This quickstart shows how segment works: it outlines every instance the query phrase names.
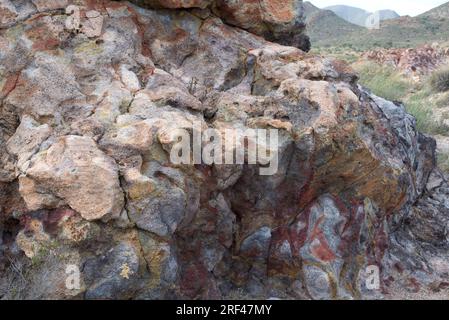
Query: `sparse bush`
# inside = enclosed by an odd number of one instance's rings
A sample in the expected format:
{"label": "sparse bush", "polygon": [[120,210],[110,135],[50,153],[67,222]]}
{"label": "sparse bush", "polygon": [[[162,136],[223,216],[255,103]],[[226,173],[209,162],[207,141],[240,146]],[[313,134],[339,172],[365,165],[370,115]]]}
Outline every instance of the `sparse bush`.
{"label": "sparse bush", "polygon": [[360,77],[360,83],[371,90],[375,94],[388,100],[395,101],[402,101],[412,87],[411,83],[407,81],[391,67],[386,66],[382,66],[373,62],[368,62],[355,66],[354,66]]}
{"label": "sparse bush", "polygon": [[442,93],[438,96],[436,97],[435,102],[436,107],[441,108],[445,107],[449,107],[449,90],[448,92]]}
{"label": "sparse bush", "polygon": [[432,89],[433,90],[437,92],[445,92],[449,90],[449,68],[445,68],[434,72],[430,78],[430,85]]}
{"label": "sparse bush", "polygon": [[424,86],[415,93],[411,95],[405,99],[405,105],[408,112],[414,116],[417,120],[417,124],[418,130],[424,133],[434,135],[449,135],[449,128],[442,122],[435,120],[434,111],[437,107],[435,99],[433,99],[432,91],[428,86]]}
{"label": "sparse bush", "polygon": [[434,99],[435,95],[429,81],[429,85],[418,85],[406,80],[406,78],[391,67],[386,66],[382,66],[373,62],[366,62],[359,64],[353,66],[358,71],[360,78],[360,83],[371,90],[375,94],[386,99],[394,101],[399,101],[403,102],[408,112],[416,118],[418,130],[424,133],[431,134],[440,134],[445,135],[449,134],[449,128],[445,125],[435,120],[433,109],[437,108],[437,103],[442,104],[446,101],[445,94],[440,97],[441,101]]}

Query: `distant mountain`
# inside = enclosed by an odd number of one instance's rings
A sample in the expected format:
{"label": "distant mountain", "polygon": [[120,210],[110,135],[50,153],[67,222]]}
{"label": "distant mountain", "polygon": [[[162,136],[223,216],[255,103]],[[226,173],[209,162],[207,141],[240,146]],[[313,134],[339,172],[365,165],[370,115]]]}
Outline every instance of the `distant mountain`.
{"label": "distant mountain", "polygon": [[[366,26],[366,19],[374,13],[372,13],[359,8],[350,6],[342,5],[336,5],[334,6],[330,6],[323,9],[330,10],[340,17],[348,22],[361,26]],[[379,13],[381,21],[399,18],[399,14],[392,10],[380,10],[375,13]]]}
{"label": "distant mountain", "polygon": [[424,13],[419,16],[420,17],[426,18],[443,19],[448,19],[449,17],[449,2],[442,5]]}
{"label": "distant mountain", "polygon": [[363,31],[363,28],[354,24],[348,22],[338,16],[333,11],[320,9],[308,1],[304,3],[305,16],[306,18],[307,32],[312,42],[312,46],[318,46],[325,45],[328,39],[334,39],[334,41],[344,38],[353,33]]}
{"label": "distant mountain", "polygon": [[[304,2],[306,21],[308,25],[308,32],[312,43],[312,47],[352,47],[358,50],[368,50],[376,47],[391,48],[412,47],[435,42],[440,42],[447,43],[449,40],[449,2],[445,4],[416,17],[406,16],[388,20],[382,20],[379,30],[369,30],[358,25],[350,23],[332,11],[315,7],[310,2]],[[384,15],[391,14],[390,11],[382,13]],[[360,13],[360,9],[354,8],[359,10],[351,11]]]}
{"label": "distant mountain", "polygon": [[380,16],[380,20],[382,21],[396,19],[400,17],[400,16],[396,11],[392,10],[385,9],[387,10],[380,10],[376,12],[378,12]]}
{"label": "distant mountain", "polygon": [[370,14],[370,13],[362,9],[354,7],[343,5],[336,5],[334,6],[330,6],[323,9],[328,10],[329,10],[333,12],[338,16],[348,22],[359,25],[360,26],[365,26],[365,23],[367,18]]}

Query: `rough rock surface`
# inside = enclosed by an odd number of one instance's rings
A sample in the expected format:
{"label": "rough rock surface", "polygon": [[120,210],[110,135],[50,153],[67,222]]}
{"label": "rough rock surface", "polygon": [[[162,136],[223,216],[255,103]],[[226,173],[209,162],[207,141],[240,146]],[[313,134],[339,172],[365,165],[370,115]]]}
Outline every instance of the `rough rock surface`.
{"label": "rough rock surface", "polygon": [[437,44],[432,46],[428,45],[416,48],[400,49],[378,49],[369,51],[363,54],[363,58],[376,62],[376,63],[389,65],[394,68],[399,70],[404,74],[419,80],[424,76],[428,75],[440,67],[448,63],[449,59],[449,50],[446,48],[440,48]]}
{"label": "rough rock surface", "polygon": [[[183,7],[200,6],[209,1],[169,1],[172,10],[144,9],[124,1],[77,1],[85,28],[67,28],[67,14],[62,9],[72,1],[14,1],[0,0],[0,147],[4,150],[0,159],[0,296],[4,299],[32,298],[141,299],[180,298],[238,298],[349,299],[447,296],[449,264],[448,249],[449,185],[435,166],[435,141],[417,132],[415,120],[401,106],[370,95],[357,85],[355,74],[342,62],[313,56],[297,48],[270,42],[252,33],[262,12],[265,19],[277,19],[278,1],[265,1],[265,10],[252,13],[249,0],[235,10],[234,18],[247,17],[249,32],[222,22],[234,8],[222,9],[218,1],[209,13]],[[189,130],[193,127],[222,129],[270,128],[279,130],[279,170],[272,176],[259,175],[260,164],[242,165],[172,164],[169,155],[175,141],[171,133],[180,128]],[[368,288],[365,275],[368,265],[380,269],[380,289]],[[75,288],[66,287],[67,266],[80,268],[80,285]]]}
{"label": "rough rock surface", "polygon": [[306,51],[310,50],[310,40],[305,34],[304,13],[303,0],[232,0],[234,1],[223,0],[131,0],[131,2],[151,8],[157,8],[178,9],[182,8],[199,9],[203,9],[203,11],[193,13],[204,17],[210,15],[212,12],[221,18],[227,23],[233,25],[270,40],[286,45],[294,46]]}

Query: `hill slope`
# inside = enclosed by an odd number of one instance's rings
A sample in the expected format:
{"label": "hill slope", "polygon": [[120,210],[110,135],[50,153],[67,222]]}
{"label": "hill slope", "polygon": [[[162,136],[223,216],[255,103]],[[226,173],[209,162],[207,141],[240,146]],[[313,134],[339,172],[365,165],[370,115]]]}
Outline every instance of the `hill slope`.
{"label": "hill slope", "polygon": [[[360,50],[367,50],[376,47],[413,47],[434,42],[447,42],[449,38],[449,3],[448,3],[416,17],[412,17],[406,16],[391,20],[386,20],[381,22],[381,28],[378,30],[370,30],[350,24],[345,26],[341,21],[348,23],[336,15],[331,17],[328,10],[319,9],[315,7],[312,18],[308,16],[307,20],[311,20],[311,25],[309,29],[313,47],[337,47],[349,45]],[[327,30],[326,32],[320,31],[320,28]]]}
{"label": "hill slope", "polygon": [[380,20],[382,21],[386,20],[390,20],[399,18],[400,16],[396,11],[392,10],[391,10],[385,9],[387,10],[380,10],[376,12],[378,12],[380,16]]}
{"label": "hill slope", "polygon": [[318,8],[309,2],[304,2],[307,29],[307,33],[309,36],[313,46],[326,46],[328,39],[332,39],[337,42],[346,38],[351,34],[363,31],[363,28],[354,24],[348,22],[338,16],[333,12],[329,10],[323,10]]}
{"label": "hill slope", "polygon": [[336,5],[334,6],[330,6],[323,9],[328,10],[329,10],[333,12],[338,16],[348,22],[359,25],[360,26],[365,26],[365,23],[366,19],[370,14],[370,13],[362,9],[354,7],[343,5]]}
{"label": "hill slope", "polygon": [[449,19],[449,2],[446,3],[435,8],[420,15],[419,17],[424,18],[443,19]]}

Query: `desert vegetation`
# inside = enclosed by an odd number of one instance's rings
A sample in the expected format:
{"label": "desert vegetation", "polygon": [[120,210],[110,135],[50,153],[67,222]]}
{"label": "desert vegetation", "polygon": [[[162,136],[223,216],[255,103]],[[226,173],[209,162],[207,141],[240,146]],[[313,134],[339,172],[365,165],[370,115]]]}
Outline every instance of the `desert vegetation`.
{"label": "desert vegetation", "polygon": [[438,70],[431,75],[430,80],[430,84],[432,89],[436,92],[445,92],[449,90],[449,68],[445,67],[444,69]]}

